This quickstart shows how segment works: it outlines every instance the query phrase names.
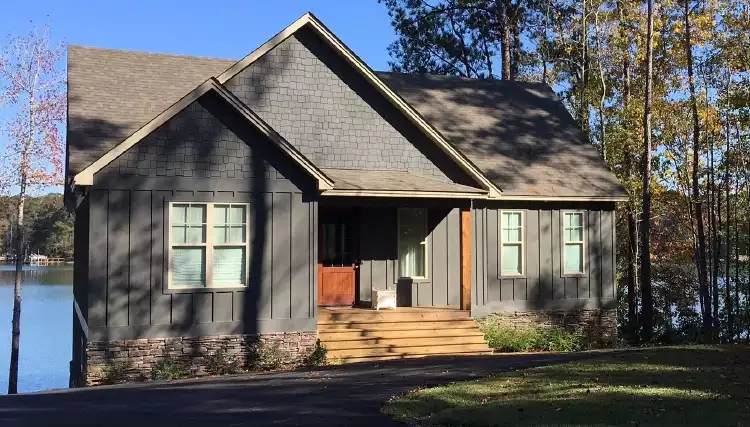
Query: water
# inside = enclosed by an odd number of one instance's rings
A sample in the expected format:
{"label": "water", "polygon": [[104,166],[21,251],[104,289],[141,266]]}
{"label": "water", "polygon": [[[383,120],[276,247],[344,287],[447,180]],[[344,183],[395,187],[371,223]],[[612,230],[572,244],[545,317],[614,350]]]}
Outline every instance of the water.
{"label": "water", "polygon": [[[72,266],[54,267],[25,266],[23,272],[22,295],[21,334],[18,391],[27,392],[67,387],[69,376],[69,362],[71,358],[73,301],[72,287],[73,273]],[[14,265],[0,265],[0,394],[5,394],[7,390],[11,340],[11,322],[12,316]]]}

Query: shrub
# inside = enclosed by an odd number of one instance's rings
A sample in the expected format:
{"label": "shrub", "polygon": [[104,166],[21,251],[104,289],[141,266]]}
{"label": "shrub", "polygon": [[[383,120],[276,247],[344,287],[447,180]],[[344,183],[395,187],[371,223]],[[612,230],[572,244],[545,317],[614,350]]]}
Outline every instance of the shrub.
{"label": "shrub", "polygon": [[188,368],[185,363],[181,362],[170,356],[165,355],[164,357],[156,362],[152,368],[151,374],[151,378],[155,380],[167,380],[179,379],[188,377]]}
{"label": "shrub", "polygon": [[303,363],[308,366],[323,366],[328,365],[327,350],[325,346],[317,339],[315,345],[315,347],[311,353],[305,357]]}
{"label": "shrub", "polygon": [[132,363],[129,361],[118,361],[103,367],[102,383],[107,385],[123,383],[129,381],[128,372],[132,367]]}
{"label": "shrub", "polygon": [[236,357],[227,353],[224,349],[220,349],[215,352],[207,355],[205,358],[205,368],[208,373],[212,375],[221,375],[234,374],[240,372],[240,364]]}
{"label": "shrub", "polygon": [[281,368],[284,363],[284,358],[279,348],[278,344],[268,344],[260,340],[251,344],[248,349],[248,368],[252,370],[275,370]]}
{"label": "shrub", "polygon": [[576,334],[568,332],[558,327],[541,328],[543,327],[522,328],[518,329],[508,325],[497,319],[488,318],[481,322],[480,326],[490,347],[502,352],[554,351],[577,351],[585,348],[583,338]]}

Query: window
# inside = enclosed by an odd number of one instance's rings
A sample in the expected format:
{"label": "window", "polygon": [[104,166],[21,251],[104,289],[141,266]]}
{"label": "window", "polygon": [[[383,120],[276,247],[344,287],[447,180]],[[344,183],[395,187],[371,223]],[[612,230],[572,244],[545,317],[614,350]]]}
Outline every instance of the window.
{"label": "window", "polygon": [[403,208],[398,210],[398,243],[399,271],[400,277],[411,278],[427,278],[427,215],[425,209]]}
{"label": "window", "polygon": [[583,212],[565,212],[563,220],[563,232],[564,236],[563,259],[563,274],[584,274],[585,263],[584,260],[584,231],[583,220],[584,216]]}
{"label": "window", "polygon": [[170,239],[169,284],[171,288],[215,287],[229,287],[244,286],[246,282],[247,240],[247,204],[195,203],[171,203],[170,208]]}
{"label": "window", "polygon": [[524,273],[523,212],[519,211],[501,211],[501,276],[519,276],[524,274]]}

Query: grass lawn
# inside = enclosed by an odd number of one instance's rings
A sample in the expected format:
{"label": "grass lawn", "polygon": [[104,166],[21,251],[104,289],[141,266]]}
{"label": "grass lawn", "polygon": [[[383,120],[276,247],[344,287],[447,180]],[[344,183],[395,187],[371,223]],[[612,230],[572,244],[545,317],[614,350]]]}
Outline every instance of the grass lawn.
{"label": "grass lawn", "polygon": [[613,425],[636,426],[750,426],[750,350],[747,346],[725,347],[692,346],[658,348],[630,351],[572,363],[526,370],[475,381],[457,383],[440,387],[418,390],[388,402],[382,410],[395,418],[419,425],[458,426],[606,426]]}

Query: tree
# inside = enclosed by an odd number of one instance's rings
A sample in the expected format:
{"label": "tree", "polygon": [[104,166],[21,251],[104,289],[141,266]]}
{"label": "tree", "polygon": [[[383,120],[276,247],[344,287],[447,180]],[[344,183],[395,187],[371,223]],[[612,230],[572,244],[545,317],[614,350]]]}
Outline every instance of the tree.
{"label": "tree", "polygon": [[64,148],[58,127],[65,117],[65,104],[64,75],[55,67],[63,52],[63,46],[51,46],[49,26],[39,32],[35,29],[23,36],[10,39],[0,55],[0,94],[3,102],[13,109],[12,117],[5,128],[9,137],[1,171],[3,189],[17,193],[14,243],[16,263],[14,283],[14,298],[12,320],[12,336],[8,394],[17,393],[21,304],[21,272],[24,260],[24,208],[28,192],[34,188],[62,183]]}
{"label": "tree", "polygon": [[643,209],[641,231],[641,273],[640,277],[642,298],[642,314],[641,319],[643,340],[648,343],[653,337],[653,299],[651,283],[651,249],[650,240],[651,204],[651,149],[652,132],[651,123],[652,92],[653,54],[653,29],[654,25],[653,8],[653,0],[647,0],[647,30],[645,72],[645,96],[643,121],[645,150],[643,160],[642,186],[643,196]]}

